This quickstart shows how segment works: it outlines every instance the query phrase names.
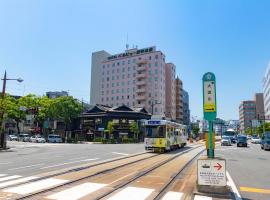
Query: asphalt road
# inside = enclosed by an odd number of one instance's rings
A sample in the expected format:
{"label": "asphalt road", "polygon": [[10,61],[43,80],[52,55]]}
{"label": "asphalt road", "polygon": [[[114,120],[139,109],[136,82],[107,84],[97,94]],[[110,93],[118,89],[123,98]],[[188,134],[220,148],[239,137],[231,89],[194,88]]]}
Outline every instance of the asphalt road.
{"label": "asphalt road", "polygon": [[261,150],[259,144],[249,144],[248,148],[242,147],[237,147],[234,143],[233,146],[218,146],[216,150],[216,155],[226,159],[227,170],[231,176],[242,198],[248,200],[270,200],[270,151]]}
{"label": "asphalt road", "polygon": [[14,142],[9,142],[8,145],[12,148],[8,151],[0,152],[0,174],[16,175],[27,176],[36,175],[42,173],[53,171],[66,168],[88,163],[106,160],[131,154],[143,152],[144,150],[144,145],[142,144],[72,144],[47,144],[49,143],[41,144],[34,143]]}

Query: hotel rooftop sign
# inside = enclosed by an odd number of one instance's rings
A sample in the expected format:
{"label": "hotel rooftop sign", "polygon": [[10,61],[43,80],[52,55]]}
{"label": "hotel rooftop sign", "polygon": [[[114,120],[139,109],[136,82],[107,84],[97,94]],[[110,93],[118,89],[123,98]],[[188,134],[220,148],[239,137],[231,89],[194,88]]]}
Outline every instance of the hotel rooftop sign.
{"label": "hotel rooftop sign", "polygon": [[108,57],[108,60],[111,60],[119,58],[128,57],[142,54],[151,52],[155,51],[155,47],[153,46],[154,47],[150,47],[136,50],[136,49],[127,50],[125,53],[122,53],[114,55]]}

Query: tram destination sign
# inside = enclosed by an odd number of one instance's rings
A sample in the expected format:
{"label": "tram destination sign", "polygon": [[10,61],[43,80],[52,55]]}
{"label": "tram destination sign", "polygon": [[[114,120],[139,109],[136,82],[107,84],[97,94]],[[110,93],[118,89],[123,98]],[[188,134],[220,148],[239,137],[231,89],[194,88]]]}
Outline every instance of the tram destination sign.
{"label": "tram destination sign", "polygon": [[214,74],[210,72],[207,72],[203,77],[203,105],[204,119],[213,121],[212,120],[216,119],[217,112],[216,109],[216,79]]}

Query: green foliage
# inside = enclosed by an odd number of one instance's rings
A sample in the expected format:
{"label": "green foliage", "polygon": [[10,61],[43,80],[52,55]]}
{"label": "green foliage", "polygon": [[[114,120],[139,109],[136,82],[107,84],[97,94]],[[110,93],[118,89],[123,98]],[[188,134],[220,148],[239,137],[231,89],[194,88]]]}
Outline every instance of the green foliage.
{"label": "green foliage", "polygon": [[131,132],[135,133],[134,134],[134,139],[138,139],[138,134],[140,133],[138,125],[135,121],[131,123],[130,128]]}
{"label": "green foliage", "polygon": [[73,97],[67,96],[63,97],[60,97],[52,100],[52,102],[44,102],[48,107],[49,108],[47,112],[50,117],[57,120],[63,120],[66,125],[71,122],[72,119],[78,117],[82,110],[81,104],[76,100]]}
{"label": "green foliage", "polygon": [[269,132],[270,130],[270,123],[268,122],[264,123],[263,123],[258,127],[256,129],[256,134],[257,134],[261,137],[263,133],[263,130],[265,130],[265,132]]}
{"label": "green foliage", "polygon": [[200,130],[198,126],[196,125],[198,124],[192,124],[192,130],[193,136],[194,138],[198,137],[199,133],[199,129]]}
{"label": "green foliage", "polygon": [[112,121],[109,121],[107,125],[107,127],[106,131],[108,134],[112,134],[114,130],[114,126],[113,128],[114,124]]}

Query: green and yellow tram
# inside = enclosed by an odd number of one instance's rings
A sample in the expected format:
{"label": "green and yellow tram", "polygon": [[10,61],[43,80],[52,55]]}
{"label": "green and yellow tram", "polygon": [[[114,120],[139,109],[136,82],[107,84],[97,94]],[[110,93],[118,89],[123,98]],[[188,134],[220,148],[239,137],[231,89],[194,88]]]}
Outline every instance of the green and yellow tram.
{"label": "green and yellow tram", "polygon": [[144,138],[145,149],[160,152],[171,151],[171,150],[180,148],[186,145],[188,136],[187,133],[187,127],[184,125],[166,120],[146,120],[145,123],[145,140]]}

